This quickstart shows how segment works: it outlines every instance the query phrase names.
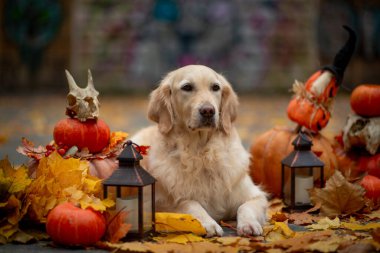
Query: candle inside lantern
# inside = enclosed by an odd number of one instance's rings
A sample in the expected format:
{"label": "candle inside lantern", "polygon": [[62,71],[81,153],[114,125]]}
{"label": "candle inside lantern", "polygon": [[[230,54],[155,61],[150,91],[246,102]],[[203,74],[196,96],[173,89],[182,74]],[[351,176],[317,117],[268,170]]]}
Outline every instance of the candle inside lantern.
{"label": "candle inside lantern", "polygon": [[126,224],[130,224],[132,225],[130,231],[137,231],[138,229],[138,200],[137,196],[132,196],[134,197],[129,197],[124,199],[120,198],[116,198],[116,212],[117,212],[123,209],[123,211],[127,211],[128,213],[127,218],[126,216],[125,222]]}
{"label": "candle inside lantern", "polygon": [[307,190],[313,188],[313,176],[304,176],[296,175],[295,178],[295,202],[298,204],[310,204],[310,199],[309,194]]}

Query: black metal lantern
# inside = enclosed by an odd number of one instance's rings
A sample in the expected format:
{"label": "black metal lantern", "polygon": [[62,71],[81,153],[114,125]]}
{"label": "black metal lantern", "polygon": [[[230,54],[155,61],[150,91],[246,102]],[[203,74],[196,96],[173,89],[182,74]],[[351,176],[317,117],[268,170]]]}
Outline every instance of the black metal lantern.
{"label": "black metal lantern", "polygon": [[151,232],[155,232],[155,178],[142,168],[139,161],[144,157],[135,149],[136,144],[131,141],[127,141],[124,145],[124,149],[118,158],[119,162],[119,168],[115,170],[111,176],[103,182],[104,192],[104,198],[108,197],[112,199],[116,202],[116,211],[124,210],[129,212],[126,222],[127,223],[132,225],[127,236],[133,238],[139,238],[141,239]]}
{"label": "black metal lantern", "polygon": [[[301,131],[292,143],[294,150],[285,158],[281,161],[282,167],[281,174],[282,172],[281,183],[282,189],[281,196],[285,203],[292,209],[302,209],[311,207],[311,204],[309,194],[307,190],[315,187],[316,182],[320,182],[319,186],[323,189],[324,183],[324,164],[311,150],[312,142],[308,136]],[[290,170],[290,181],[285,182],[285,170]],[[317,169],[316,173],[314,173],[314,169]],[[320,170],[318,174],[318,169]]]}

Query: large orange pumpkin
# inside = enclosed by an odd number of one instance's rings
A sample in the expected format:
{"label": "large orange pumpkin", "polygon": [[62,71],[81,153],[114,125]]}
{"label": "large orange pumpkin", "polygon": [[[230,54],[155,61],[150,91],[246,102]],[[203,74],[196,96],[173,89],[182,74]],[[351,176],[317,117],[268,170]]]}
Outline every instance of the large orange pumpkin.
{"label": "large orange pumpkin", "polygon": [[[281,194],[281,160],[287,156],[293,149],[292,142],[297,134],[295,131],[285,127],[275,127],[256,138],[250,150],[252,156],[250,168],[250,174],[254,182],[261,185],[265,191],[270,193],[279,198]],[[313,143],[312,149],[325,164],[324,170],[325,174],[325,179],[329,177],[337,166],[337,162],[331,144],[327,138],[320,134],[315,134],[312,139]]]}
{"label": "large orange pumpkin", "polygon": [[61,119],[55,126],[54,129],[54,139],[56,143],[61,143],[69,147],[76,146],[80,149],[87,147],[90,153],[98,153],[109,144],[110,136],[110,130],[107,124],[103,121],[99,119],[95,120],[91,119],[82,122],[77,119],[71,118]]}
{"label": "large orange pumpkin", "polygon": [[350,101],[352,110],[359,115],[366,117],[380,117],[380,85],[376,84],[363,84],[356,87],[351,94]]}
{"label": "large orange pumpkin", "polygon": [[104,234],[106,229],[106,221],[103,215],[100,213],[91,209],[82,209],[68,202],[57,206],[49,212],[47,219],[46,228],[47,232],[55,243],[70,246],[77,246],[81,245],[86,246],[91,245],[99,241]]}

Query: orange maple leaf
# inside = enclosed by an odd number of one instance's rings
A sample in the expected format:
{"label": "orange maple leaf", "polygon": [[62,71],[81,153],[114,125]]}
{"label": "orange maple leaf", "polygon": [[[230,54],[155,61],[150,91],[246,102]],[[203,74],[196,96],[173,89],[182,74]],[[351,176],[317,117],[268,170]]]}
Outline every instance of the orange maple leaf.
{"label": "orange maple leaf", "polygon": [[122,211],[117,212],[114,216],[110,216],[107,223],[108,223],[107,227],[106,236],[106,240],[112,243],[116,243],[120,241],[129,231],[132,225],[130,224],[126,224],[125,221],[127,217],[129,214],[129,212],[121,210]]}

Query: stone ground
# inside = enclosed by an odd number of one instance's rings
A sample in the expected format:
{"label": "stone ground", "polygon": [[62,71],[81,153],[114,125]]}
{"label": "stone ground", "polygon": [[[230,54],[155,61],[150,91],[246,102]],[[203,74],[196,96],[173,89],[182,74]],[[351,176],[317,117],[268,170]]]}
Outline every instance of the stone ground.
{"label": "stone ground", "polygon": [[[58,120],[64,118],[66,100],[65,96],[51,95],[36,95],[32,96],[0,96],[0,159],[7,155],[14,164],[26,163],[26,158],[14,151],[21,142],[21,137],[26,137],[37,145],[45,145],[52,140],[53,127]],[[255,137],[277,125],[287,125],[292,127],[296,125],[286,118],[286,110],[290,95],[274,96],[253,95],[240,97],[240,106],[238,119],[236,125],[242,139],[244,146],[248,149]],[[100,115],[108,124],[112,131],[124,131],[132,134],[151,123],[146,119],[147,97],[100,96],[101,106]],[[348,95],[338,95],[335,102],[333,116],[327,128],[323,130],[324,134],[331,137],[340,132],[350,111]],[[8,245],[0,246],[0,252],[62,252],[66,252],[71,250],[50,247],[46,241],[30,245]],[[99,249],[90,252],[105,252]],[[74,252],[88,252],[78,249]]]}

